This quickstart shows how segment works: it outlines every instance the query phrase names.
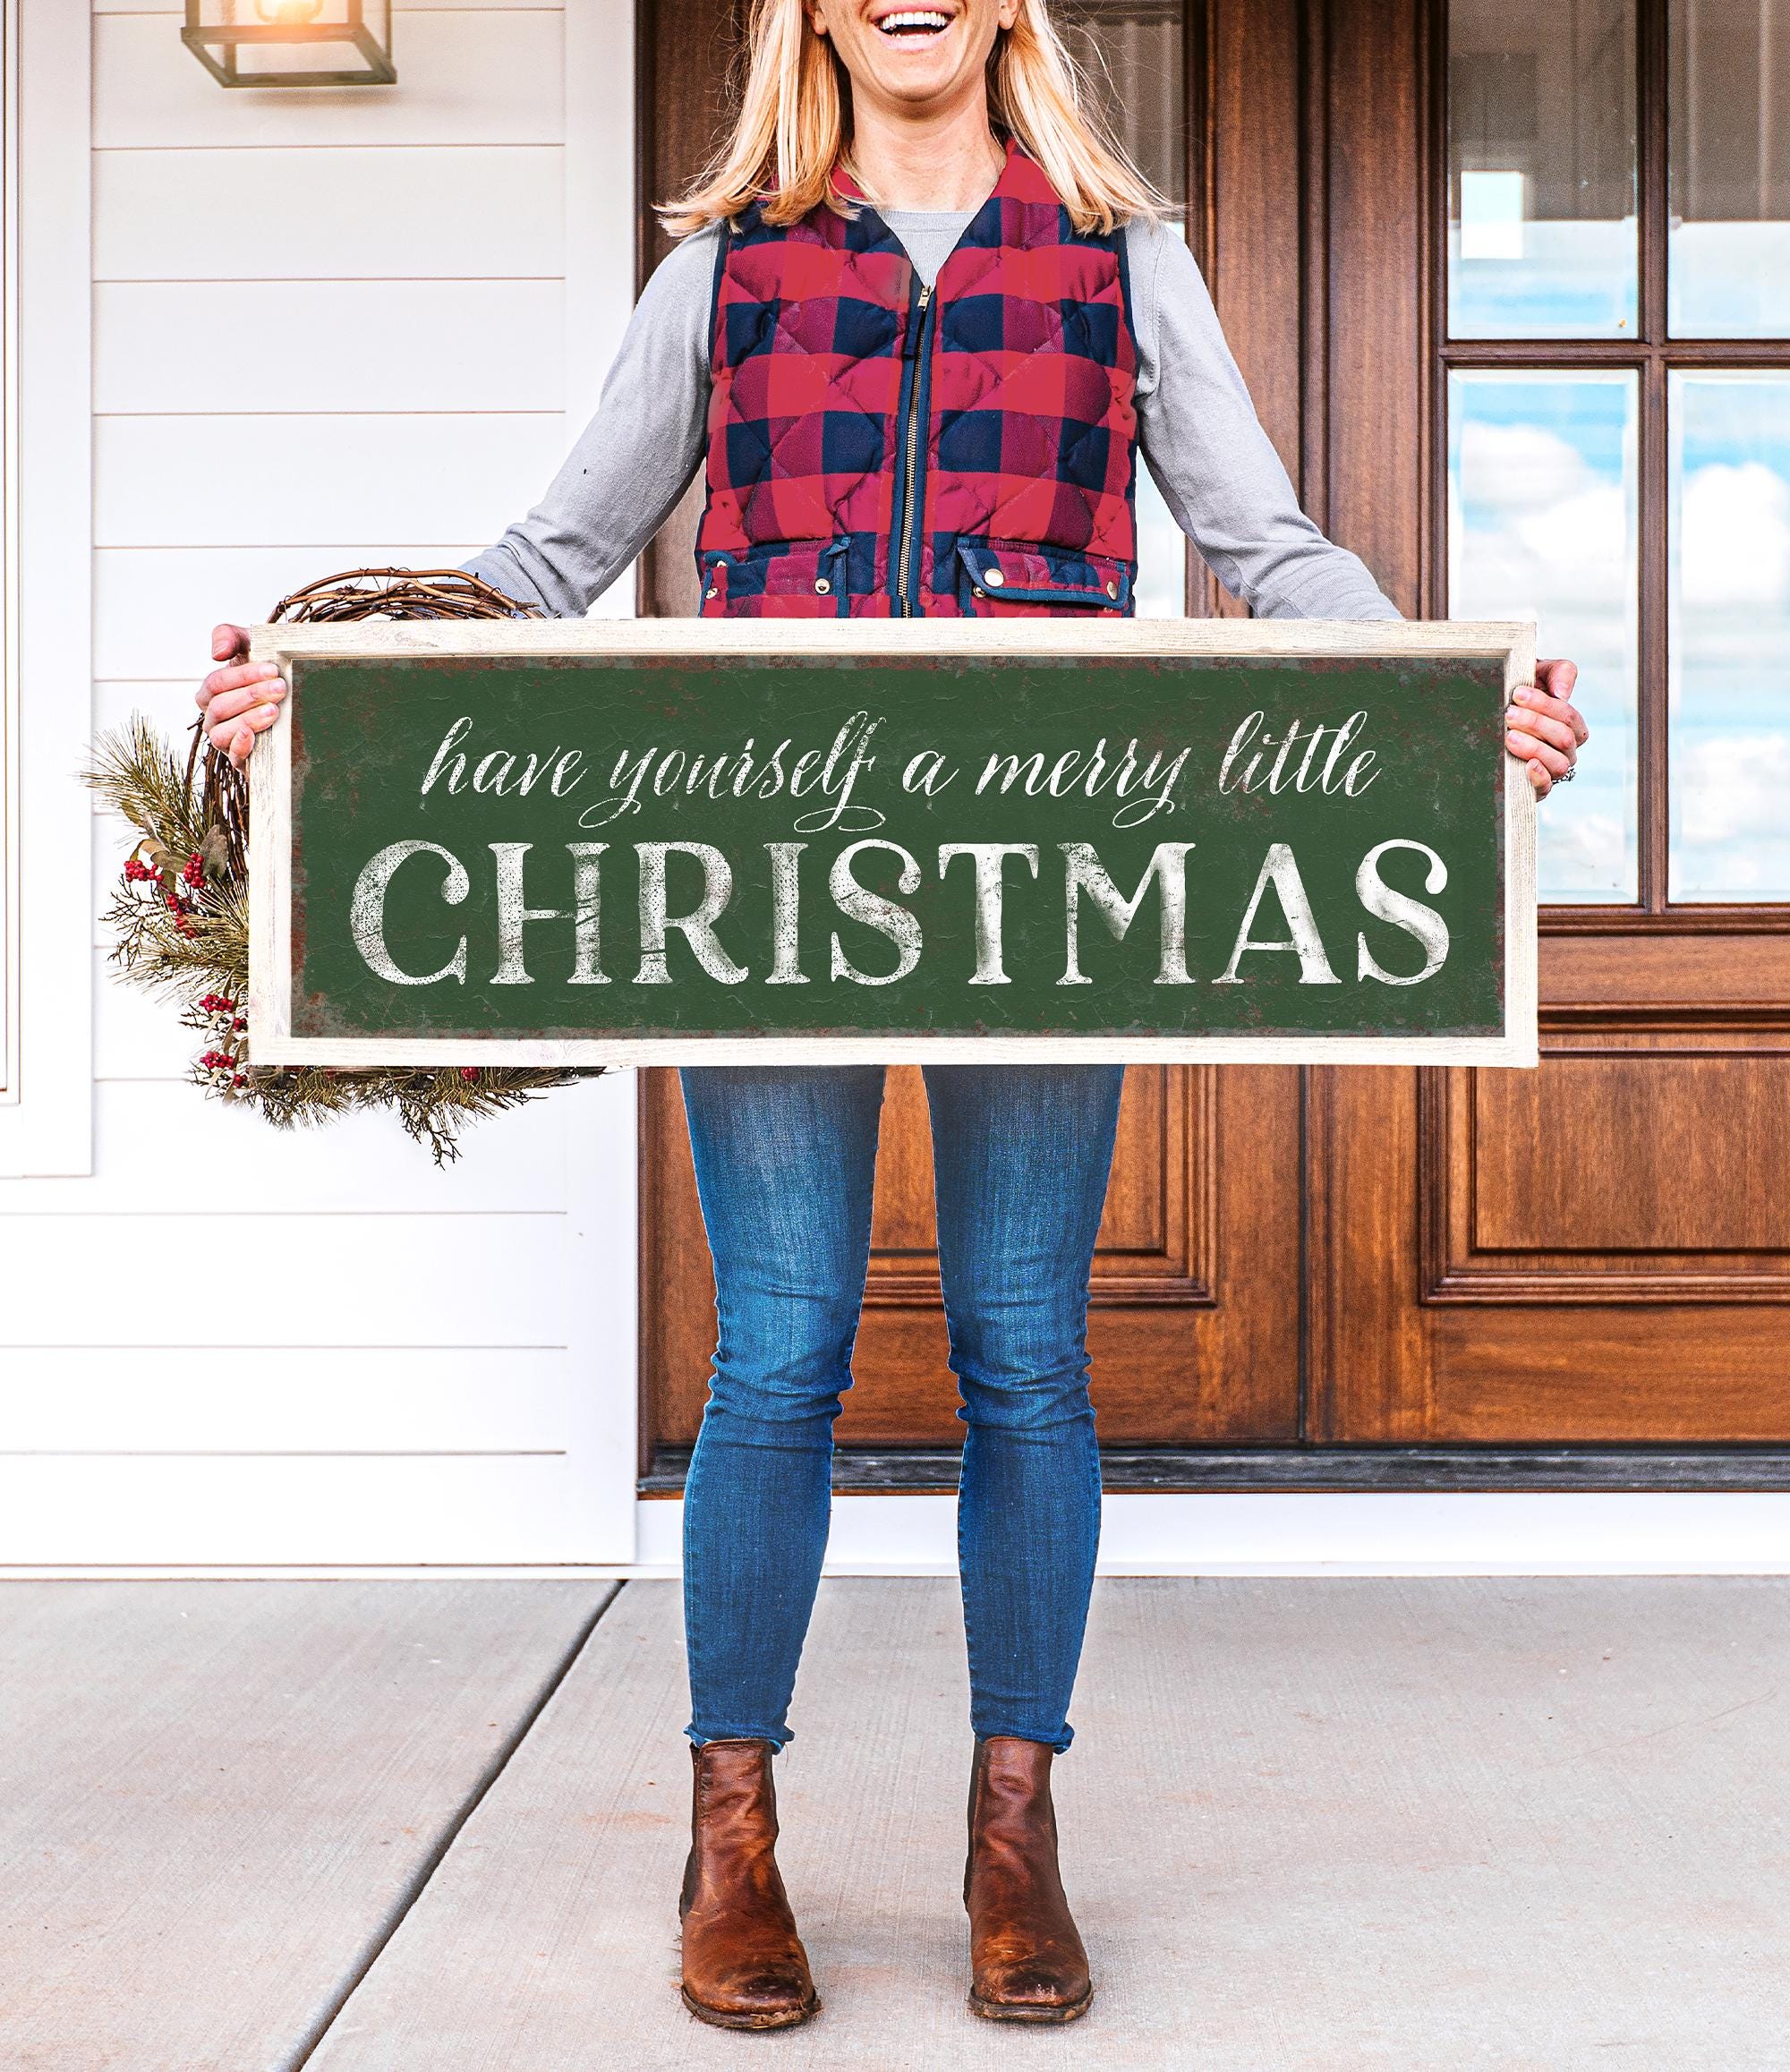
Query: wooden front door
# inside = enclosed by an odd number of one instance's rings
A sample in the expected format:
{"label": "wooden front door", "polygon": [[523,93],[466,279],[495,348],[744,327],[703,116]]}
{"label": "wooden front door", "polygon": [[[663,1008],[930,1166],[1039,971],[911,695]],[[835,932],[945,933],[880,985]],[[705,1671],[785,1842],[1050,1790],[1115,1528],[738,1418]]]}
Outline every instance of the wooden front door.
{"label": "wooden front door", "polygon": [[[1539,1072],[1133,1069],[1093,1286],[1094,1386],[1113,1487],[1308,1486],[1781,1482],[1790,1470],[1790,312],[1737,277],[1764,273],[1790,206],[1790,70],[1761,47],[1757,9],[1611,0],[1565,12],[1483,0],[1082,0],[1073,12],[1128,141],[1178,202],[1262,416],[1312,513],[1412,615],[1539,618],[1543,651],[1581,658],[1596,738],[1583,778],[1544,809],[1543,1063]],[[841,1437],[845,1486],[930,1486],[957,1434],[932,1247],[929,1141],[917,1073],[891,1072],[866,1316]],[[674,1079],[649,1073],[643,1086],[645,1486],[674,1488],[698,1420],[713,1336],[712,1288]],[[669,193],[705,155],[723,114],[739,0],[661,0],[641,12],[647,200]],[[1147,494],[1142,507],[1145,610],[1236,612]],[[669,525],[643,584],[644,610],[690,610],[690,508]],[[1763,763],[1767,808],[1723,848],[1723,781]],[[1721,512],[1750,494],[1750,534],[1725,541]],[[1738,719],[1721,702],[1720,662],[1739,655]],[[1786,533],[1780,567],[1758,544],[1775,511]],[[1749,544],[1750,602],[1722,571]]]}
{"label": "wooden front door", "polygon": [[[1324,385],[1309,446],[1334,533],[1364,553],[1407,610],[1538,618],[1543,652],[1578,656],[1594,738],[1581,780],[1543,806],[1542,1066],[1535,1074],[1313,1072],[1309,1087],[1310,1429],[1320,1442],[1618,1447],[1780,1445],[1790,1437],[1790,59],[1758,7],[1687,0],[1599,0],[1569,10],[1467,0],[1437,9],[1352,1],[1332,9],[1321,123],[1325,225]],[[1748,1456],[1660,1470],[1679,1480],[1776,1479],[1779,1463]],[[1611,1478],[1644,1478],[1649,1454],[1611,1458]]]}

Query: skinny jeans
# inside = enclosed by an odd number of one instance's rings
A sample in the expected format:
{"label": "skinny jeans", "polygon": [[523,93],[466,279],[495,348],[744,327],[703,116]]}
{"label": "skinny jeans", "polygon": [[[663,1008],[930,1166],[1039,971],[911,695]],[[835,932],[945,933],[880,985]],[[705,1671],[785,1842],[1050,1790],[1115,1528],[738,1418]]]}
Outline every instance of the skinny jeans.
{"label": "skinny jeans", "polygon": [[[715,1268],[719,1334],[708,1400],[686,1483],[684,1552],[692,1740],[790,1738],[787,1716],[829,1535],[833,1424],[847,1390],[867,1269],[883,1067],[701,1067],[682,1074],[699,1195]],[[1089,1270],[1110,1172],[1123,1067],[937,1065],[924,1070],[932,1125],[942,1288],[965,1432],[957,1519],[974,1734],[1019,1736],[1066,1750],[1072,1736],[1067,1715],[1084,1633],[1098,1538],[1101,1488],[1086,1341]]]}

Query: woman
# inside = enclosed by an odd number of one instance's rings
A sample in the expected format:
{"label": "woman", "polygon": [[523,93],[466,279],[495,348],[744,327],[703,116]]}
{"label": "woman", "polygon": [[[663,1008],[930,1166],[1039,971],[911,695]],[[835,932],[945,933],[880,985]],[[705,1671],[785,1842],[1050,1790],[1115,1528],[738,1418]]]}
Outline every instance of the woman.
{"label": "woman", "polygon": [[[1396,618],[1364,567],[1305,519],[1231,360],[1192,258],[1158,223],[1159,198],[1088,120],[1041,0],[757,0],[744,104],[731,143],[669,220],[686,235],[646,287],[594,421],[541,506],[471,567],[514,596],[577,616],[653,536],[706,452],[708,499],[697,544],[704,616],[1003,616],[1129,610],[1135,567],[1134,476],[1139,446],[1177,517],[1224,581],[1265,617]],[[827,1539],[831,1442],[865,1280],[882,1068],[687,1070],[684,1091],[718,1291],[719,1348],[686,1498],[686,1607],[693,1705],[694,1838],[683,1890],[685,2001],[720,2026],[764,2029],[804,2021],[819,2004],[776,1864],[772,1771]],[[954,1066],[929,1070],[942,1287],[967,1428],[959,1519],[975,1744],[967,1877],[975,2011],[993,2019],[1061,2023],[1087,2009],[1093,1986],[1060,1880],[1050,1790],[1082,1639],[1098,1538],[1099,1475],[1085,1345],[1089,1268],[1112,1154],[1121,1068]],[[1561,661],[1518,695],[1507,740],[1539,793],[1570,773],[1585,726],[1569,703],[1575,670]],[[200,699],[211,739],[242,760],[286,689],[241,661],[241,629],[220,627]]]}

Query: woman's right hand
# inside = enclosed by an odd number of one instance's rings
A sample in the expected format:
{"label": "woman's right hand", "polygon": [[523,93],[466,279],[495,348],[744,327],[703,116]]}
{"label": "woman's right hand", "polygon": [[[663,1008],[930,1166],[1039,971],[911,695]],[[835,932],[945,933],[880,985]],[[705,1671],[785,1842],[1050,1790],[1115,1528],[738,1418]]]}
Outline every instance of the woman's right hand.
{"label": "woman's right hand", "polygon": [[221,664],[203,680],[196,694],[206,734],[213,747],[226,753],[239,770],[246,763],[259,734],[273,725],[288,688],[275,664],[247,661],[250,637],[246,628],[226,623],[214,627],[211,656]]}

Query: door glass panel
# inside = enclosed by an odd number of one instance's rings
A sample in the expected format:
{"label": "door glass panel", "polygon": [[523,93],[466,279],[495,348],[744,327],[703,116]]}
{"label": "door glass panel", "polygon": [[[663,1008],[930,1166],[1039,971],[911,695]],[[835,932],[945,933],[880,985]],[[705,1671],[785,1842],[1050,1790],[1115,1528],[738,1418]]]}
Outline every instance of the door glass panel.
{"label": "door glass panel", "polygon": [[1051,13],[1108,126],[1147,178],[1181,210],[1185,210],[1187,166],[1185,0],[1072,0]]}
{"label": "door glass panel", "polygon": [[1593,734],[1573,786],[1556,789],[1539,817],[1540,897],[1556,902],[1630,902],[1637,898],[1637,379],[1632,373],[1456,372],[1449,378],[1449,615],[1455,618],[1534,618],[1541,656],[1571,656],[1581,667],[1579,702]]}
{"label": "door glass panel", "polygon": [[1735,337],[1790,336],[1790,0],[1675,0],[1672,9],[1670,83],[1670,219],[1667,283],[1670,329],[1677,337]]}
{"label": "door glass panel", "polygon": [[[1174,206],[1168,227],[1185,237],[1187,143],[1185,0],[1074,0],[1060,13],[1059,27],[1107,125],[1146,175]],[[1187,542],[1146,466],[1138,465],[1136,487],[1139,560],[1135,600],[1138,617],[1179,618],[1186,612]]]}
{"label": "door glass panel", "polygon": [[1633,337],[1637,328],[1635,3],[1629,0],[1454,0],[1449,10],[1449,164],[1448,327],[1455,338]]}
{"label": "door glass panel", "polygon": [[1790,901],[1790,374],[1682,372],[1669,378],[1671,650],[1670,689],[1671,899],[1687,900]]}

